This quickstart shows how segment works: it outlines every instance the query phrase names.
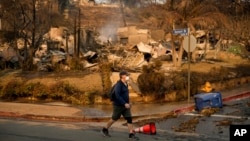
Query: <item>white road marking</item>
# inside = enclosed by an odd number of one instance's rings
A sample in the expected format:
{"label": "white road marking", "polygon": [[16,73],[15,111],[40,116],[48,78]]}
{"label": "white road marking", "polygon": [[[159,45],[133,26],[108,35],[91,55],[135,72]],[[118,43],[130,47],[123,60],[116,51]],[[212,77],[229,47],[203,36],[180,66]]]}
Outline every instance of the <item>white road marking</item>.
{"label": "white road marking", "polygon": [[[242,116],[238,116],[228,115],[224,115],[214,114],[210,116],[213,117],[217,117],[226,118],[239,119],[250,119],[250,117]],[[190,113],[186,113],[183,115],[192,116],[203,116],[205,115],[199,114]]]}

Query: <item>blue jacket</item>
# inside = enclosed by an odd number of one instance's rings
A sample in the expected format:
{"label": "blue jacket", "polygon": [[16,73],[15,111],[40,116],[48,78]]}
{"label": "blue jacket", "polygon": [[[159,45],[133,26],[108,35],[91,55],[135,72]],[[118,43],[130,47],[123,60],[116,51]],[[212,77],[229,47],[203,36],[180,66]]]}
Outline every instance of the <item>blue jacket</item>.
{"label": "blue jacket", "polygon": [[119,80],[116,85],[115,88],[115,98],[113,102],[114,105],[119,106],[123,106],[127,103],[129,103],[129,93],[128,86],[127,86],[120,80]]}

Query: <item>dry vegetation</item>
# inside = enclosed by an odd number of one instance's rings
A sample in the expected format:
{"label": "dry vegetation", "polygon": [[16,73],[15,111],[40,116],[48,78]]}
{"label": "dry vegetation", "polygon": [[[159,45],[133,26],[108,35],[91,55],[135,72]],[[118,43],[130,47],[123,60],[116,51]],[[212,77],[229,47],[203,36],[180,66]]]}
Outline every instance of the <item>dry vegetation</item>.
{"label": "dry vegetation", "polygon": [[[225,83],[232,79],[242,78],[250,76],[250,68],[249,59],[242,59],[242,54],[249,55],[249,33],[249,13],[244,14],[244,10],[231,12],[232,4],[216,2],[217,5],[211,5],[215,1],[206,1],[206,3],[195,3],[192,5],[183,6],[187,0],[183,0],[182,4],[175,3],[171,5],[168,3],[164,5],[151,5],[146,7],[136,8],[127,7],[124,9],[125,17],[128,25],[135,25],[139,28],[156,29],[164,29],[167,33],[172,31],[173,25],[180,28],[188,26],[198,29],[208,30],[212,33],[218,32],[223,39],[232,39],[238,42],[245,44],[245,49],[241,51],[231,47],[225,58],[225,53],[218,53],[218,58],[224,58],[220,60],[213,60],[212,63],[208,62],[202,62],[191,64],[191,94],[195,94],[199,92],[201,86],[207,81],[214,83]],[[61,73],[60,65],[55,65],[53,69],[55,72],[44,75],[40,73],[36,76],[32,77],[31,73],[22,72],[20,76],[11,75],[11,71],[5,70],[1,72],[0,89],[0,95],[2,99],[12,100],[18,98],[29,98],[29,100],[60,100],[74,104],[90,104],[94,103],[95,95],[107,98],[107,94],[111,86],[110,76],[111,74],[111,64],[100,62],[99,71],[92,73],[91,70],[85,69],[79,64],[79,60],[71,59],[68,63],[72,71],[62,76]],[[166,94],[175,92],[177,101],[187,98],[187,65],[183,64],[180,69],[182,71],[172,71],[165,75],[165,71],[161,66],[166,62],[157,60],[142,68],[142,72],[137,81],[143,95],[156,95],[157,98],[161,98]],[[103,7],[85,7],[81,9],[82,13],[82,26],[91,26],[101,28],[111,24],[115,26],[122,26],[122,17],[119,7]],[[73,28],[73,18],[61,25],[68,25],[69,30]],[[60,25],[56,19],[51,22],[56,26]],[[249,83],[247,78],[246,80],[238,83],[240,85],[244,83]],[[233,85],[228,85],[222,89],[230,88]],[[71,11],[71,16],[75,17],[74,11]],[[238,17],[235,20],[235,13]],[[245,10],[250,10],[247,6]],[[238,47],[238,44],[233,45]],[[28,67],[30,64],[26,64]]]}
{"label": "dry vegetation", "polygon": [[39,72],[35,73],[33,72],[25,73],[18,71],[8,70],[4,70],[6,71],[1,71],[0,92],[0,96],[2,100],[12,101],[33,102],[61,101],[76,105],[92,104],[95,103],[95,97],[102,95],[102,87],[100,75],[99,73],[79,72],[76,71],[56,73],[47,73]]}
{"label": "dry vegetation", "polygon": [[110,79],[111,73],[111,64],[109,63],[104,63],[100,65],[100,74],[102,79],[103,89],[104,97],[108,98],[110,96],[108,95],[110,90],[112,86],[112,83]]}
{"label": "dry vegetation", "polygon": [[163,73],[157,72],[157,70],[159,70],[161,66],[162,65],[160,61],[156,61],[152,64],[147,66],[143,66],[142,70],[143,70],[142,74],[140,75],[139,76],[137,80],[138,85],[142,93],[145,95],[151,94],[152,95],[158,95],[162,93],[162,94],[164,93],[163,88],[162,86],[164,81],[165,81],[165,77]]}
{"label": "dry vegetation", "polygon": [[65,82],[60,82],[50,86],[49,87],[43,84],[38,82],[36,83],[31,83],[25,84],[25,82],[24,81],[20,81],[12,80],[3,87],[1,92],[2,94],[2,98],[8,100],[15,100],[18,98],[27,98],[27,101],[36,101],[47,100],[45,101],[56,100],[63,101],[68,103],[75,104],[80,105],[78,104],[83,104],[83,98],[84,92],[81,91],[70,85],[69,83]]}
{"label": "dry vegetation", "polygon": [[[233,64],[224,64],[220,65],[216,63],[203,62],[199,63],[191,64],[192,67],[191,72],[191,81],[190,79],[191,87],[191,95],[203,92],[201,90],[201,86],[205,84],[207,81],[214,84],[213,87],[215,91],[218,91],[235,87],[249,82],[250,71],[249,73],[250,65],[248,64],[244,64],[236,65],[232,67]],[[187,98],[188,71],[185,66],[182,67],[182,71],[171,71],[169,75],[165,76],[162,70],[156,69],[158,65],[152,64],[154,65],[144,66],[142,74],[138,78],[138,84],[140,89],[144,95],[155,95],[159,98],[163,98],[167,94],[175,93],[176,94],[174,99],[177,101],[183,100]],[[243,78],[242,81],[238,79]]]}

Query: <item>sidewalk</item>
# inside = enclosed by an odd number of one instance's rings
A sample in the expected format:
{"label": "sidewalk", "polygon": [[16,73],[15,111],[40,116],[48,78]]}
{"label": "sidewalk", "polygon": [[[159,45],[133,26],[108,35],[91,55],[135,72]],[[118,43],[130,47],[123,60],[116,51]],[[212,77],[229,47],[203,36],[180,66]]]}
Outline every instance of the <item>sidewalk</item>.
{"label": "sidewalk", "polygon": [[[106,121],[110,118],[112,111],[112,105],[98,105],[78,107],[74,107],[66,104],[60,103],[35,104],[23,103],[0,102],[0,118],[17,118],[39,120],[65,121],[76,122],[83,122],[88,121],[97,122]],[[193,110],[194,108],[194,103],[191,99],[190,103],[186,102],[182,102],[158,104],[138,104],[132,105],[132,112],[134,117],[140,118],[144,118],[155,117],[173,112],[177,114]],[[238,99],[250,97],[250,83],[243,85],[231,90],[221,91],[222,96],[223,98],[223,102],[227,102]]]}

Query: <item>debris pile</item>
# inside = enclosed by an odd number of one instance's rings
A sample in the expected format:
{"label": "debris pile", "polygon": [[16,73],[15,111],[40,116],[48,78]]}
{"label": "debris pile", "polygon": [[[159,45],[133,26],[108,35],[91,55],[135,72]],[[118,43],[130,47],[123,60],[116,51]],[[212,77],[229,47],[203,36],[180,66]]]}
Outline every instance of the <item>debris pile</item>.
{"label": "debris pile", "polygon": [[[128,26],[124,27],[118,28],[111,33],[105,30],[101,34],[93,27],[81,27],[81,31],[76,36],[65,27],[51,28],[49,32],[44,35],[39,47],[35,52],[33,62],[37,67],[39,71],[48,71],[53,70],[54,67],[59,65],[64,70],[70,70],[71,65],[69,64],[70,60],[77,58],[78,63],[80,68],[90,68],[97,65],[101,62],[108,62],[112,64],[113,70],[127,69],[133,71],[141,71],[142,65],[148,65],[151,60],[158,59],[168,58],[171,62],[173,51],[172,45],[176,43],[172,41],[171,33],[167,34],[162,30],[137,29],[136,26]],[[25,60],[26,54],[30,47],[30,39],[21,39],[17,39],[17,50],[6,47],[0,47],[0,56],[1,62],[10,62],[13,64]],[[197,39],[197,45],[196,49],[193,53],[194,58],[198,54],[200,58],[210,49],[214,49],[210,46],[215,44],[210,44],[211,40],[207,40],[208,33],[201,30],[193,33]],[[8,56],[4,55],[8,53]]]}
{"label": "debris pile", "polygon": [[[72,59],[77,58],[78,64],[77,68],[89,68],[97,65],[94,60],[98,57],[98,55],[95,51],[88,50],[88,46],[92,46],[96,44],[93,41],[95,37],[90,34],[92,31],[89,29],[82,29],[82,33],[80,36],[81,41],[76,43],[78,43],[76,47],[75,43],[73,35],[69,33],[68,29],[64,27],[61,27],[57,28],[51,28],[51,30],[46,34],[44,36],[43,42],[36,51],[33,60],[33,64],[37,65],[38,70],[41,71],[48,71],[53,70],[56,66],[60,66],[59,69],[64,71],[71,70],[71,65],[70,63]],[[95,47],[93,50],[96,49]]]}
{"label": "debris pile", "polygon": [[10,68],[17,69],[19,66],[19,59],[23,59],[22,56],[20,56],[13,47],[10,47],[12,46],[8,43],[6,43],[0,46],[0,69]]}
{"label": "debris pile", "polygon": [[199,118],[197,117],[195,117],[185,122],[183,122],[178,126],[180,127],[172,127],[173,130],[177,132],[183,132],[194,133],[196,128],[196,126],[199,122]]}
{"label": "debris pile", "polygon": [[204,108],[206,109],[202,109],[200,112],[200,114],[206,116],[210,116],[215,113],[219,111],[219,108]]}
{"label": "debris pile", "polygon": [[228,119],[223,119],[225,120],[217,121],[216,122],[216,126],[228,126],[232,124],[232,121]]}

